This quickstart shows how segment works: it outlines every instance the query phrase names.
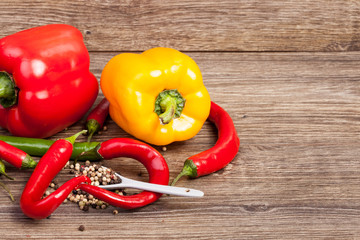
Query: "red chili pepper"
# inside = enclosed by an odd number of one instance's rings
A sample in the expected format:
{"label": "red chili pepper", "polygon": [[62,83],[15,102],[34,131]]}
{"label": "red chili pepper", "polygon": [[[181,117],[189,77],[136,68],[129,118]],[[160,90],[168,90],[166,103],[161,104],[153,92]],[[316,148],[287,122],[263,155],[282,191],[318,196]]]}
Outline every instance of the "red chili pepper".
{"label": "red chili pepper", "polygon": [[81,32],[73,26],[62,24],[51,24],[25,30],[0,39],[0,126],[9,130],[13,135],[18,136],[45,138],[53,135],[80,120],[93,104],[98,94],[99,85],[97,79],[89,70],[90,61],[89,54],[84,44]]}
{"label": "red chili pepper", "polygon": [[74,142],[77,136],[84,132],[81,132],[69,138],[57,140],[40,160],[25,187],[20,200],[20,206],[25,215],[34,219],[40,219],[45,218],[51,214],[67,197],[74,188],[83,182],[91,182],[87,176],[81,176],[70,180],[65,183],[59,188],[47,197],[42,199],[44,193],[52,180],[65,165],[70,158],[72,151]]}
{"label": "red chili pepper", "polygon": [[[117,138],[102,142],[96,152],[102,158],[106,160],[118,157],[123,157],[134,158],[143,164],[146,168],[149,174],[149,182],[164,185],[168,185],[169,179],[169,171],[167,163],[161,154],[153,148],[146,144],[133,139],[121,138]],[[127,209],[139,208],[154,202],[161,197],[162,194],[145,191],[135,195],[127,196],[122,196],[117,194],[92,185],[81,184],[78,188],[114,206]]]}
{"label": "red chili pepper", "polygon": [[35,167],[37,163],[33,160],[31,156],[25,152],[5,142],[0,140],[0,158],[11,164],[17,168],[25,169],[30,168],[35,168]]}
{"label": "red chili pepper", "polygon": [[106,98],[103,98],[101,102],[91,111],[86,120],[86,127],[88,131],[88,141],[89,143],[92,137],[95,133],[96,133],[102,128],[106,118],[108,116],[109,110],[109,104],[110,104]]}
{"label": "red chili pepper", "polygon": [[[4,160],[16,167],[20,169],[33,168],[35,167],[37,163],[33,160],[31,156],[23,151],[5,142],[0,140],[0,159]],[[4,175],[6,177],[11,180],[15,180],[5,172],[5,167],[4,163],[0,160],[0,175]],[[0,182],[0,186],[1,186],[7,191],[10,196],[11,200],[14,201],[14,197],[12,195],[10,191],[6,186],[6,185]]]}
{"label": "red chili pepper", "polygon": [[184,166],[182,171],[174,180],[171,185],[173,185],[183,176],[188,176],[192,178],[196,178],[202,176],[210,174],[223,168],[233,160],[239,149],[240,141],[237,134],[236,129],[231,118],[227,112],[218,105],[211,101],[211,108],[208,120],[214,123],[218,130],[218,139],[215,145],[211,148],[205,151],[190,157],[185,161]]}

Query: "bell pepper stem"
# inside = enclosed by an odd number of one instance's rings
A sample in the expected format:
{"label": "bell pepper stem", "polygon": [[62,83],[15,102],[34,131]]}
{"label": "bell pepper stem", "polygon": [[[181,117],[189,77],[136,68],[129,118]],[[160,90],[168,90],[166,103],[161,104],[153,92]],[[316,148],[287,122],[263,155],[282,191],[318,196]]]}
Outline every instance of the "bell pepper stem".
{"label": "bell pepper stem", "polygon": [[157,113],[162,124],[166,124],[170,123],[173,119],[180,117],[180,116],[185,105],[185,100],[182,96],[176,89],[171,89],[173,90],[165,90],[160,93],[157,97],[155,101],[155,107],[154,112]]}
{"label": "bell pepper stem", "polygon": [[3,71],[1,72],[0,73],[0,104],[5,108],[7,108],[13,106],[16,102],[16,96],[15,85],[10,75],[7,73]]}
{"label": "bell pepper stem", "polygon": [[164,111],[163,113],[158,116],[163,124],[167,124],[171,122],[172,119],[174,119],[175,113],[176,104],[176,100],[173,98],[169,96],[168,96],[160,102],[160,107],[165,110]]}
{"label": "bell pepper stem", "polygon": [[15,200],[11,192],[4,183],[0,182],[0,186],[3,188],[4,188],[5,191],[7,191],[11,199],[11,201],[13,201],[14,203]]}
{"label": "bell pepper stem", "polygon": [[171,186],[174,186],[179,179],[184,176],[188,176],[194,178],[197,176],[197,168],[193,161],[191,159],[187,159],[184,164],[184,166],[182,170],[178,175],[173,181],[171,184]]}

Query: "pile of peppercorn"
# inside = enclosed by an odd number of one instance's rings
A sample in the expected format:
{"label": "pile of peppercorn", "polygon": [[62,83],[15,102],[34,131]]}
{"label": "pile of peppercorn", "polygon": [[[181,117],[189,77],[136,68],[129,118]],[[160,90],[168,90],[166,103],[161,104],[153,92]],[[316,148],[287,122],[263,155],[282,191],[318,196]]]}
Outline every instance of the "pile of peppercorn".
{"label": "pile of peppercorn", "polygon": [[[105,167],[100,166],[96,164],[91,164],[90,161],[86,161],[84,166],[78,163],[74,164],[67,163],[64,169],[70,169],[69,173],[73,175],[78,176],[84,175],[89,177],[92,180],[91,185],[97,186],[102,185],[121,183],[121,179],[117,177],[112,169]],[[94,196],[79,189],[72,191],[64,202],[65,203],[69,201],[78,204],[79,208],[84,211],[88,211],[90,207],[97,209],[106,209],[109,205],[109,204],[94,197]],[[58,186],[57,182],[54,180],[48,187],[56,189]],[[120,195],[125,195],[124,189],[119,189],[114,192]],[[45,196],[50,195],[51,191],[47,190]],[[118,213],[114,209],[114,214]]]}

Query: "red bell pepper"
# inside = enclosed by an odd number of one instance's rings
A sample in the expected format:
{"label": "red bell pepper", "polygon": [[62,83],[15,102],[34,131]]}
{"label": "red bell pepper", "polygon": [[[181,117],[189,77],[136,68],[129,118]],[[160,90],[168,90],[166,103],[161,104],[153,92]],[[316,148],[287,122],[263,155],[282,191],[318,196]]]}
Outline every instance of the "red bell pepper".
{"label": "red bell pepper", "polygon": [[98,82],[94,75],[89,71],[89,54],[84,44],[81,32],[74,27],[62,24],[52,24],[22,31],[0,39],[0,126],[9,130],[13,135],[29,137],[44,138],[51,136],[78,121],[92,106],[98,94]]}

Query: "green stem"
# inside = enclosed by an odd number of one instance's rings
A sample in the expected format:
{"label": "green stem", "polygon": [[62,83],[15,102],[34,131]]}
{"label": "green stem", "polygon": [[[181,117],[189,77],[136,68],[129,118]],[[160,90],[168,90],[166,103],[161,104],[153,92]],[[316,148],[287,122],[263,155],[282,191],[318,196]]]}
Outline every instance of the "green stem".
{"label": "green stem", "polygon": [[155,113],[157,113],[162,124],[166,124],[170,123],[173,119],[180,117],[181,114],[185,104],[185,100],[179,92],[175,89],[171,90],[165,90],[160,93],[157,97],[155,103],[155,110],[154,108]]}
{"label": "green stem", "polygon": [[82,134],[86,133],[87,131],[88,130],[83,130],[79,132],[70,137],[66,138],[67,142],[68,140],[72,145],[76,142],[75,141],[79,135],[80,136]]}
{"label": "green stem", "polygon": [[94,119],[91,119],[87,121],[86,126],[86,127],[88,131],[88,138],[87,142],[90,142],[92,137],[95,133],[99,131],[100,127],[100,125],[98,121]]}
{"label": "green stem", "polygon": [[13,106],[16,102],[16,96],[15,85],[11,77],[8,73],[4,72],[0,72],[0,104],[5,108],[7,108]]}
{"label": "green stem", "polygon": [[11,192],[7,187],[6,185],[1,182],[0,181],[0,186],[4,188],[8,193],[12,201],[14,202],[15,200]]}
{"label": "green stem", "polygon": [[184,162],[184,166],[182,170],[179,174],[173,181],[171,184],[171,186],[174,186],[179,179],[184,176],[188,176],[194,178],[197,176],[197,168],[193,161],[189,159],[188,159]]}
{"label": "green stem", "polygon": [[16,180],[12,177],[10,176],[5,172],[0,173],[10,180]]}
{"label": "green stem", "polygon": [[22,163],[21,169],[33,169],[35,168],[37,164],[29,154],[28,153]]}
{"label": "green stem", "polygon": [[14,178],[13,178],[6,173],[5,163],[4,165],[3,161],[0,160],[0,175],[3,175],[7,178],[11,180],[14,180]]}
{"label": "green stem", "polygon": [[166,97],[160,102],[160,106],[163,111],[163,113],[158,116],[163,124],[167,124],[171,122],[172,119],[174,119],[176,106],[176,100],[169,96]]}

